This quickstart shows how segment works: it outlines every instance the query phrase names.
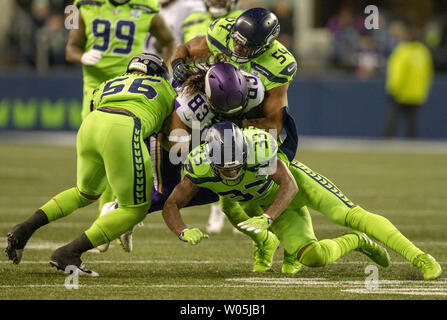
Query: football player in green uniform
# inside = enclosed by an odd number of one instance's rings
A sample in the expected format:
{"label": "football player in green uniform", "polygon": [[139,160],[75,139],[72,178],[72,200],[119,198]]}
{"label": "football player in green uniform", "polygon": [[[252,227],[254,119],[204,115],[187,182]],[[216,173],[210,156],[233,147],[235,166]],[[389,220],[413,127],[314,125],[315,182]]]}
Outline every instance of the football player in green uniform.
{"label": "football player in green uniform", "polygon": [[42,226],[71,214],[74,210],[89,205],[100,197],[108,181],[118,200],[119,208],[108,214],[100,217],[77,239],[55,251],[51,257],[50,263],[62,271],[69,265],[75,265],[81,275],[98,276],[95,272],[86,269],[80,258],[83,252],[115,239],[144,219],[151,204],[151,188],[153,184],[152,165],[148,150],[144,144],[144,139],[160,130],[164,121],[172,111],[176,94],[169,81],[168,69],[161,58],[152,54],[139,54],[130,61],[126,73],[105,82],[96,89],[93,98],[94,110],[83,120],[77,136],[77,185],[56,195],[41,207],[26,221],[13,227],[7,236],[8,242],[6,252],[10,260],[19,264],[26,243],[36,229]]}
{"label": "football player in green uniform", "polygon": [[[292,54],[277,40],[280,27],[278,20],[274,14],[263,8],[253,8],[244,12],[240,11],[230,12],[231,0],[225,1],[205,1],[209,9],[212,4],[227,2],[227,10],[213,11],[227,13],[218,20],[212,19],[213,13],[208,9],[209,19],[205,19],[204,13],[196,13],[187,18],[184,23],[185,43],[177,48],[172,57],[172,66],[174,74],[174,80],[179,83],[183,82],[190,73],[184,61],[204,59],[210,55],[216,56],[220,53],[224,53],[232,63],[249,73],[254,73],[259,76],[267,92],[264,104],[262,117],[246,121],[243,125],[252,125],[265,129],[276,129],[279,136],[283,128],[288,135],[284,142],[280,141],[280,147],[291,160],[295,157],[298,141],[294,120],[287,112],[287,92],[289,84],[295,74],[297,64]],[[224,224],[218,208],[214,204],[206,230],[213,233],[218,233]],[[193,32],[197,28],[205,24],[205,22],[209,25],[208,32]]]}
{"label": "football player in green uniform", "polygon": [[[358,250],[383,267],[389,266],[390,258],[386,250],[371,240],[368,236],[375,238],[401,255],[419,269],[426,280],[437,279],[441,274],[441,268],[434,258],[422,251],[401,234],[399,230],[386,218],[369,212],[349,200],[332,182],[296,160],[290,162],[284,158],[276,157],[277,151],[276,139],[263,130],[251,127],[242,130],[230,122],[219,122],[210,128],[205,143],[193,149],[184,165],[184,179],[174,190],[166,202],[163,211],[163,217],[167,225],[182,240],[195,245],[208,236],[199,229],[187,227],[182,221],[179,210],[184,206],[200,187],[205,187],[219,194],[222,200],[223,209],[233,225],[243,230],[268,237],[268,229],[274,232],[287,252],[296,258],[302,264],[311,267],[321,267],[331,263],[352,250]],[[314,233],[308,207],[320,212],[337,224],[353,228],[348,232],[337,238],[318,241]],[[251,218],[242,221],[247,213]]]}
{"label": "football player in green uniform", "polygon": [[142,52],[145,39],[148,31],[155,36],[163,48],[163,57],[166,61],[172,53],[175,46],[175,42],[171,32],[160,14],[159,4],[157,0],[109,0],[105,1],[89,0],[77,0],[73,3],[79,10],[79,28],[70,30],[66,50],[66,59],[70,62],[82,64],[83,72],[84,94],[82,108],[82,120],[89,114],[92,91],[103,82],[120,74],[128,63],[130,58]]}
{"label": "football player in green uniform", "polygon": [[206,59],[210,56],[215,56],[222,52],[230,62],[245,71],[259,76],[266,90],[266,96],[263,107],[263,115],[255,119],[246,120],[243,126],[252,125],[266,130],[275,129],[278,135],[284,130],[288,136],[284,141],[280,141],[280,147],[290,160],[294,158],[298,142],[296,127],[293,119],[288,112],[287,90],[296,72],[297,64],[292,54],[276,39],[280,31],[280,26],[277,17],[271,12],[263,8],[253,8],[245,11],[236,18],[225,18],[216,20],[210,25],[206,36],[199,36],[176,48],[171,58],[171,64],[173,72],[173,80],[181,85],[191,74],[191,68],[187,63]]}
{"label": "football player in green uniform", "polygon": [[183,24],[182,29],[184,36],[183,42],[185,43],[194,38],[198,36],[205,36],[209,27],[211,23],[217,19],[224,18],[235,18],[240,15],[244,11],[240,10],[235,10],[238,0],[203,0],[207,10],[206,12],[196,12],[191,14],[184,20]]}
{"label": "football player in green uniform", "polygon": [[[103,82],[121,74],[128,63],[130,58],[142,52],[147,33],[148,32],[155,37],[162,48],[162,55],[166,62],[175,47],[175,39],[160,13],[158,0],[108,0],[104,1],[90,0],[77,0],[73,3],[79,10],[78,24],[79,28],[70,30],[66,47],[66,59],[70,62],[82,64],[83,74],[83,99],[81,116],[83,120],[90,113],[91,109],[90,103],[94,89]],[[109,185],[99,200],[99,208],[114,198]]]}

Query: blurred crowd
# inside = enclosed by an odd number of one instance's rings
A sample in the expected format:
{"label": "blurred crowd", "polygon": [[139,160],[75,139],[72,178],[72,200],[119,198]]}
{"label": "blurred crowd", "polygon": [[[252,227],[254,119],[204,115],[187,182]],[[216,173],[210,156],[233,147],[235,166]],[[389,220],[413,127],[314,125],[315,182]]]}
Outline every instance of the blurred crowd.
{"label": "blurred crowd", "polygon": [[[428,19],[414,19],[403,10],[398,9],[400,0],[390,1],[384,8],[380,5],[379,29],[367,30],[364,24],[365,16],[363,3],[349,0],[325,0],[337,3],[331,16],[327,17],[324,26],[330,35],[330,51],[324,56],[327,61],[322,61],[321,65],[327,65],[329,69],[324,72],[340,72],[354,74],[361,78],[368,78],[384,74],[388,57],[397,44],[402,41],[406,33],[411,32],[414,38],[424,43],[431,51],[436,71],[447,72],[447,20],[445,14],[446,10],[440,10],[432,5]],[[0,69],[32,69],[42,73],[59,68],[77,70],[65,61],[65,47],[68,31],[64,26],[64,8],[73,3],[73,0],[2,0],[2,9],[0,13]],[[273,11],[277,16],[281,25],[280,41],[300,59],[299,52],[295,49],[297,35],[295,27],[294,10],[297,1],[287,0],[239,0],[239,8],[244,9],[257,6],[263,6]],[[420,2],[430,3],[437,0],[425,0]],[[320,0],[322,7],[328,3]]]}
{"label": "blurred crowd", "polygon": [[[364,2],[356,6],[354,1],[339,1],[338,11],[328,19],[326,26],[331,35],[332,42],[329,57],[329,65],[333,71],[341,71],[355,74],[361,78],[367,78],[382,75],[386,72],[387,62],[391,54],[398,44],[407,41],[416,41],[425,45],[430,50],[433,60],[436,72],[447,72],[447,24],[445,3],[437,2],[442,7],[437,9],[435,1],[426,0],[417,2],[409,0],[405,3],[398,0],[388,3],[388,6],[380,7],[378,23],[378,29],[367,29],[364,22],[367,15],[363,10],[365,7]],[[405,10],[405,6],[410,8],[412,10]]]}
{"label": "blurred crowd", "polygon": [[[72,4],[74,0],[2,0],[2,9],[0,13],[0,68],[10,70],[24,69],[28,70],[32,69],[38,72],[43,73],[59,69],[77,69],[65,61],[65,45],[67,40],[68,32],[65,28],[64,7]],[[239,0],[239,8],[244,9],[260,6],[268,8],[275,12],[280,20],[282,33],[279,40],[291,49],[293,46],[293,9],[290,0],[273,0],[269,1],[247,0]]]}

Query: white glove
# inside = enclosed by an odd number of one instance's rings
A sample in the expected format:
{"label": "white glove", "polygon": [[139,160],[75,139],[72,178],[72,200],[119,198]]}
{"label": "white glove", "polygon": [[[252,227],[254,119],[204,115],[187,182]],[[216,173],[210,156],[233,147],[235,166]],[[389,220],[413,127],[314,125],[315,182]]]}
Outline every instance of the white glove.
{"label": "white glove", "polygon": [[91,49],[83,54],[81,58],[81,62],[83,65],[87,65],[90,66],[95,65],[101,60],[103,53],[102,51],[95,49]]}

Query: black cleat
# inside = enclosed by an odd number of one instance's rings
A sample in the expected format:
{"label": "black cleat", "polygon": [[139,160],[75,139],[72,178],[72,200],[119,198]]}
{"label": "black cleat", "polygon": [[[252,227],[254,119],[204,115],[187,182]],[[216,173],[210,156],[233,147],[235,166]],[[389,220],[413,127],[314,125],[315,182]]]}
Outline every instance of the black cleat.
{"label": "black cleat", "polygon": [[66,249],[66,246],[59,248],[55,250],[50,259],[50,265],[57,268],[57,269],[69,274],[76,273],[80,276],[98,277],[100,275],[96,272],[91,270],[86,269],[85,264],[81,260],[79,255],[70,251]]}
{"label": "black cleat", "polygon": [[7,246],[5,250],[7,256],[9,260],[12,260],[14,264],[19,264],[22,258],[24,248],[30,236],[29,232],[23,224],[15,225],[7,235]]}

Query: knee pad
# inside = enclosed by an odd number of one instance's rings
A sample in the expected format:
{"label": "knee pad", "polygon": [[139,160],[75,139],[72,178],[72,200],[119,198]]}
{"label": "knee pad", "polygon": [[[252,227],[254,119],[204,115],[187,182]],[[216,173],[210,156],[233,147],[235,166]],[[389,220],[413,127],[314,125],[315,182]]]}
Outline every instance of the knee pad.
{"label": "knee pad", "polygon": [[322,247],[319,242],[314,242],[308,246],[303,252],[299,258],[298,261],[304,265],[310,267],[322,267],[326,265],[328,263],[326,255]]}

